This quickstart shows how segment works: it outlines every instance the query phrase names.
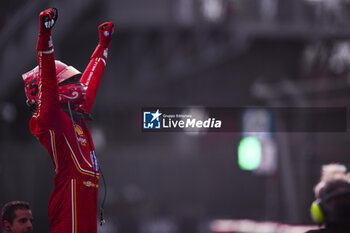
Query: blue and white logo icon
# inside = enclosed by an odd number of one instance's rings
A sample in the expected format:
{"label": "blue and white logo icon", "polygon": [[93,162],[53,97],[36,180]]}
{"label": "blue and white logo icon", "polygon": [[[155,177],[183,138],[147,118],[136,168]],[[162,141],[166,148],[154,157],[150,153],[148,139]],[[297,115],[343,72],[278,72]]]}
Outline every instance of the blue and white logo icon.
{"label": "blue and white logo icon", "polygon": [[163,114],[159,112],[159,109],[156,110],[158,111],[144,111],[143,114],[143,128],[146,129],[160,129],[161,127],[161,120],[160,116]]}
{"label": "blue and white logo icon", "polygon": [[90,157],[92,162],[93,167],[96,171],[100,168],[99,167],[95,151],[91,151],[90,153]]}

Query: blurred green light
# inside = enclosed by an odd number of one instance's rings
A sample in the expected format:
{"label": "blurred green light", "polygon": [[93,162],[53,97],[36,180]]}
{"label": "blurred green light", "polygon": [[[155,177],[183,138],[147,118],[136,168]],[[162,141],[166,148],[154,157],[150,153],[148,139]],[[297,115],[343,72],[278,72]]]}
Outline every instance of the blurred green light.
{"label": "blurred green light", "polygon": [[245,137],[243,138],[242,138],[238,146],[238,163],[239,167],[243,170],[254,170],[258,168],[260,164],[261,160],[261,144],[259,140],[255,137]]}

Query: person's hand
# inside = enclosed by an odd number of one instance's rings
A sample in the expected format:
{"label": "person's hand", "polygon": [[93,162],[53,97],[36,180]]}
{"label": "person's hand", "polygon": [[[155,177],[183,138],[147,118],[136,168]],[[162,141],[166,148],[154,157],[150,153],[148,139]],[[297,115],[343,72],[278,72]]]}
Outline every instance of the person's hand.
{"label": "person's hand", "polygon": [[41,12],[39,15],[39,20],[40,28],[38,40],[37,45],[37,51],[47,51],[52,50],[53,46],[51,35],[51,30],[55,24],[57,20],[58,16],[58,12],[57,8],[51,8]]}
{"label": "person's hand", "polygon": [[104,48],[108,48],[111,38],[112,33],[113,35],[114,29],[114,24],[111,22],[106,22],[102,24],[98,27],[99,33],[99,40],[100,38],[99,44]]}
{"label": "person's hand", "polygon": [[98,58],[103,58],[104,62],[107,58],[108,54],[108,49],[111,39],[111,35],[113,34],[114,30],[114,24],[111,22],[106,22],[98,26],[99,34],[99,41],[98,45],[92,55],[91,58],[100,57]]}
{"label": "person's hand", "polygon": [[57,8],[51,8],[41,12],[39,16],[40,24],[40,31],[50,30],[55,24],[57,20],[58,16],[58,12]]}

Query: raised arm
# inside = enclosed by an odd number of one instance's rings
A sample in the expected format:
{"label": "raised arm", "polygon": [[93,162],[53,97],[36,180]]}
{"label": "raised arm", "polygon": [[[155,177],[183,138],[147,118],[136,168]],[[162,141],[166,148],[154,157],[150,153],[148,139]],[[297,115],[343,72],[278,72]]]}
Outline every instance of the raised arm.
{"label": "raised arm", "polygon": [[39,17],[40,29],[36,48],[37,52],[38,63],[39,71],[39,92],[38,108],[34,116],[38,118],[38,121],[41,127],[56,128],[59,121],[58,120],[60,109],[60,105],[58,95],[58,86],[56,78],[56,71],[55,64],[54,51],[51,34],[51,30],[57,20],[58,14],[57,9],[53,8],[52,9],[48,9],[40,13]]}
{"label": "raised arm", "polygon": [[99,33],[99,43],[96,48],[91,57],[91,59],[81,78],[80,82],[86,87],[86,112],[90,112],[95,99],[98,88],[100,84],[101,80],[106,64],[108,52],[108,49],[110,42],[114,29],[114,24],[111,22],[107,22],[102,24],[98,27]]}

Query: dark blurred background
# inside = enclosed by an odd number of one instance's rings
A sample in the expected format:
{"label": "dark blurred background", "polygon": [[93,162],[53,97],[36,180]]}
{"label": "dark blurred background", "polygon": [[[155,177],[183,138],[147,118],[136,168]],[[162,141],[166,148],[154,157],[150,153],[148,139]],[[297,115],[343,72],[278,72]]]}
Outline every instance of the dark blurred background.
{"label": "dark blurred background", "polygon": [[271,134],[276,152],[271,170],[259,172],[241,170],[237,161],[237,150],[242,132],[189,134],[183,133],[146,133],[141,131],[141,107],[187,107],[194,106],[227,107],[262,106],[271,107],[348,107],[350,99],[350,24],[350,0],[106,0],[76,0],[70,1],[14,0],[0,2],[0,204],[17,199],[30,201],[33,210],[35,232],[49,232],[47,205],[53,182],[54,171],[48,154],[29,131],[28,122],[31,116],[25,105],[24,87],[21,75],[36,66],[36,45],[39,12],[49,7],[58,7],[59,19],[53,31],[56,58],[83,71],[98,41],[98,25],[105,21],[113,21],[117,28],[113,37],[106,69],[93,110],[95,120],[89,123],[94,139],[98,157],[106,179],[108,193],[105,207],[106,223],[98,232],[119,233],[209,233],[211,221],[217,219],[251,219],[257,221],[271,221],[292,224],[311,224],[308,209],[313,199],[312,188],[318,180],[322,164],[333,162],[350,163],[350,135],[346,132],[279,132]]}

